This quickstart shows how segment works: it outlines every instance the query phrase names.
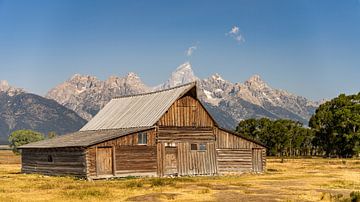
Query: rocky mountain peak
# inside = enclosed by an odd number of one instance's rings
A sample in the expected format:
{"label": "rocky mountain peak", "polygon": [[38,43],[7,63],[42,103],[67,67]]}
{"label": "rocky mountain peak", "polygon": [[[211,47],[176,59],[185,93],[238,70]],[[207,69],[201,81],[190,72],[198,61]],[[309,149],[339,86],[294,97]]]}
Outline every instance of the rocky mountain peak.
{"label": "rocky mountain peak", "polygon": [[47,93],[46,97],[55,100],[59,103],[76,112],[83,118],[87,120],[91,119],[97,112],[101,108],[114,97],[125,95],[141,93],[149,91],[149,87],[147,87],[135,73],[130,72],[124,77],[111,76],[105,81],[97,79],[96,77],[92,76],[76,74],[68,80],[52,89]]}
{"label": "rocky mountain peak", "polygon": [[11,86],[10,85],[7,80],[1,80],[0,83],[0,92],[4,92],[8,94],[9,96],[13,96],[18,94],[26,92],[25,91],[25,90]]}
{"label": "rocky mountain peak", "polygon": [[71,81],[85,81],[92,80],[96,80],[98,79],[94,76],[87,75],[75,74],[68,80]]}
{"label": "rocky mountain peak", "polygon": [[251,87],[256,87],[254,88],[258,87],[259,88],[268,87],[264,80],[258,75],[257,74],[252,76],[249,79],[244,82],[245,85]]}
{"label": "rocky mountain peak", "polygon": [[139,79],[139,77],[136,73],[132,72],[129,72],[126,77],[129,78]]}
{"label": "rocky mountain peak", "polygon": [[10,87],[9,83],[7,83],[9,82],[5,80],[1,80],[0,83],[0,91],[7,91]]}
{"label": "rocky mountain peak", "polygon": [[140,78],[137,74],[133,72],[129,72],[125,78],[126,82],[137,83],[142,83],[142,82]]}
{"label": "rocky mountain peak", "polygon": [[171,75],[171,76],[165,83],[160,86],[160,89],[164,89],[174,87],[183,84],[199,80],[199,78],[195,76],[194,72],[193,72],[191,64],[188,62],[184,62],[186,63],[182,64],[178,67],[176,69]]}
{"label": "rocky mountain peak", "polygon": [[221,76],[220,74],[216,73],[210,77],[212,78],[212,79],[220,81],[225,81]]}
{"label": "rocky mountain peak", "polygon": [[177,67],[176,71],[187,71],[191,70],[192,72],[192,68],[190,62],[186,62],[182,64],[178,67]]}

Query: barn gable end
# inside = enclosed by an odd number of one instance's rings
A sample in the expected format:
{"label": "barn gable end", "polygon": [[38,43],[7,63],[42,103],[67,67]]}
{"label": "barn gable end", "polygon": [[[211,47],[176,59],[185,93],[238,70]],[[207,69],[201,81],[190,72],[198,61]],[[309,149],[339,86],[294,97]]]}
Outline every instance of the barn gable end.
{"label": "barn gable end", "polygon": [[198,100],[189,94],[187,94],[175,101],[158,122],[158,127],[214,127],[214,122],[212,118],[202,105],[199,100]]}

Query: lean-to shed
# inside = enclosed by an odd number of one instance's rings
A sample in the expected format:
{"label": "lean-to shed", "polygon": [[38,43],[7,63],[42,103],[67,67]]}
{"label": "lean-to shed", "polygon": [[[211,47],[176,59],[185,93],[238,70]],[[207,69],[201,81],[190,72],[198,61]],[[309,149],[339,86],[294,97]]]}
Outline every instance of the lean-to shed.
{"label": "lean-to shed", "polygon": [[264,145],[234,132],[221,128],[214,120],[198,99],[196,87],[196,83],[190,83],[184,85],[165,90],[143,94],[114,98],[91,120],[78,132],[73,133],[42,141],[28,144],[21,147],[22,153],[22,173],[38,173],[50,175],[72,175],[91,179],[100,178],[128,176],[160,176],[175,175],[179,176],[190,175],[211,175],[248,172],[264,172],[266,162]]}

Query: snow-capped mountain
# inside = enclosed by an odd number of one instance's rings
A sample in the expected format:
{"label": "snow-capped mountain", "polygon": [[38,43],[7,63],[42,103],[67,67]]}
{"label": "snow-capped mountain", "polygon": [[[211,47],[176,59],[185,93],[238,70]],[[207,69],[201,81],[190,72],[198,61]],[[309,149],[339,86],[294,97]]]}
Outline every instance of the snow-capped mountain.
{"label": "snow-capped mountain", "polygon": [[120,77],[112,76],[104,81],[100,80],[93,76],[88,76],[76,74],[68,80],[52,89],[46,94],[46,97],[55,100],[66,107],[75,111],[84,119],[89,120],[108,102],[114,97],[118,96],[136,94],[150,91],[152,88],[147,87],[135,73],[130,72],[126,77]]}
{"label": "snow-capped mountain", "polygon": [[[152,88],[145,85],[136,74],[130,73],[124,77],[117,77],[113,76],[104,81],[99,80],[95,77],[91,76],[74,75],[73,77],[49,91],[46,97],[53,99],[70,109],[74,110],[82,117],[88,120],[93,116],[112,98],[118,96],[147,92],[155,90],[164,89],[190,82],[197,81],[199,88],[199,96],[201,100],[215,118],[225,127],[232,128],[242,119],[253,118],[268,117],[273,119],[282,118],[286,118],[296,120],[306,124],[311,115],[313,114],[318,104],[308,100],[306,98],[289,93],[283,90],[276,89],[271,87],[256,74],[243,83],[233,83],[223,78],[218,74],[208,77],[210,78],[200,79],[194,74],[191,63],[187,62],[178,67],[171,75],[169,79],[164,83]],[[229,116],[222,116],[225,114]]]}
{"label": "snow-capped mountain", "polygon": [[317,106],[317,104],[308,100],[303,97],[294,95],[282,90],[272,88],[262,80],[260,76],[256,75],[253,76],[243,83],[236,83],[234,84],[221,78],[222,77],[217,74],[207,79],[202,80],[200,83],[200,87],[204,92],[205,96],[202,97],[204,101],[212,104],[231,114],[236,121],[240,121],[242,119],[263,117],[293,119],[306,124],[308,120],[313,113]]}

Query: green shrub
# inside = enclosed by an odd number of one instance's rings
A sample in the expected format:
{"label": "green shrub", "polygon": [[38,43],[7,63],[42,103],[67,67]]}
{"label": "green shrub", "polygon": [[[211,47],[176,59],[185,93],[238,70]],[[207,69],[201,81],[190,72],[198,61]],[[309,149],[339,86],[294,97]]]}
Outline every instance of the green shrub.
{"label": "green shrub", "polygon": [[26,144],[39,141],[42,140],[44,140],[44,135],[38,132],[30,130],[19,130],[12,132],[10,136],[9,137],[10,146],[15,154],[19,154],[18,147],[19,147]]}
{"label": "green shrub", "polygon": [[360,202],[360,191],[354,191],[350,193],[350,201],[353,202]]}

